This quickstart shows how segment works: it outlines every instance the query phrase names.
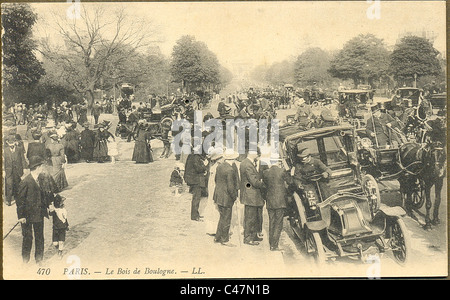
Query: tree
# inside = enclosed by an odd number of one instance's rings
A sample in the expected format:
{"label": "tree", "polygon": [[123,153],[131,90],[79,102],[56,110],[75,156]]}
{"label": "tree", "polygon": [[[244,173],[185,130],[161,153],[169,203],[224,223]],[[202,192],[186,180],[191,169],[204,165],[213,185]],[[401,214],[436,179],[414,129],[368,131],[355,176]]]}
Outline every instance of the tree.
{"label": "tree", "polygon": [[441,72],[441,65],[438,57],[440,53],[433,46],[431,42],[424,38],[415,36],[406,36],[397,43],[390,57],[390,71],[396,80],[414,79],[414,76],[421,77],[429,75],[434,76],[439,76]]}
{"label": "tree", "polygon": [[285,60],[281,62],[276,62],[271,65],[267,70],[265,75],[265,79],[269,84],[276,85],[283,85],[288,83],[290,84],[294,82],[294,65],[291,61]]}
{"label": "tree", "polygon": [[172,56],[172,60],[170,69],[172,77],[174,81],[182,84],[183,89],[187,89],[187,91],[191,91],[195,89],[208,89],[220,83],[220,65],[216,55],[211,51],[210,51],[205,43],[195,40],[195,37],[187,35],[181,37],[176,43],[173,49]]}
{"label": "tree", "polygon": [[30,92],[38,82],[41,76],[45,74],[42,64],[35,56],[36,43],[33,39],[32,34],[32,27],[35,23],[37,17],[28,4],[11,4],[7,3],[2,5],[1,19],[3,28],[2,42],[3,74],[3,91],[4,101],[8,104],[19,101],[24,102],[28,102],[32,100]]}
{"label": "tree", "polygon": [[375,81],[388,72],[389,62],[389,52],[385,47],[382,39],[377,38],[372,34],[360,34],[347,42],[331,61],[329,71],[332,76],[345,80],[351,78],[356,86],[362,81],[372,85]]}
{"label": "tree", "polygon": [[294,65],[295,69],[295,74],[296,82],[302,85],[311,85],[315,82],[323,85],[327,84],[331,81],[331,77],[327,70],[330,68],[330,55],[325,51],[321,49],[316,47],[317,48],[309,48],[299,55]]}
{"label": "tree", "polygon": [[114,12],[106,11],[102,5],[89,6],[92,10],[86,10],[87,3],[81,6],[79,18],[70,18],[54,14],[55,19],[54,23],[59,34],[64,39],[64,46],[56,47],[51,46],[48,39],[42,42],[42,53],[49,59],[57,63],[63,69],[64,79],[80,94],[87,97],[89,104],[92,105],[94,98],[94,90],[100,88],[107,73],[115,63],[119,63],[122,58],[135,56],[139,49],[148,45],[155,32],[147,20],[131,18],[126,14],[125,9],[121,8]]}

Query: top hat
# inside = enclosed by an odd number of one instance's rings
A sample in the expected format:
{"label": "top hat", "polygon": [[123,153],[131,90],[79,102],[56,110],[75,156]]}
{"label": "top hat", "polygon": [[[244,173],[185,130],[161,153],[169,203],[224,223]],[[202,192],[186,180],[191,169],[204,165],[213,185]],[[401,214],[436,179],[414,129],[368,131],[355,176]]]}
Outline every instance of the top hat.
{"label": "top hat", "polygon": [[29,160],[29,168],[32,169],[38,166],[43,164],[44,162],[43,158],[39,156],[31,156]]}

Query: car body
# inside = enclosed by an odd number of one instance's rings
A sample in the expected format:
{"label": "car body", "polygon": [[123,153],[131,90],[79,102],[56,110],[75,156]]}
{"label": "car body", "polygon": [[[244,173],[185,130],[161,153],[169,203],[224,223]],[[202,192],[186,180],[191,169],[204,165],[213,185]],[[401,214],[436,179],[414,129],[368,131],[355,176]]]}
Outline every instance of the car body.
{"label": "car body", "polygon": [[[376,180],[370,175],[362,174],[356,155],[356,130],[354,126],[348,125],[339,125],[297,132],[294,126],[280,128],[280,152],[285,169],[293,175],[292,171],[295,164],[296,150],[299,143],[308,148],[312,156],[321,160],[333,172],[328,179],[328,186],[333,191],[332,195],[325,199],[321,197],[320,191],[312,191],[308,188],[296,189],[290,201],[289,219],[292,230],[303,243],[308,253],[313,255],[318,263],[322,263],[331,258],[344,257],[358,257],[363,260],[375,252],[383,252],[391,249],[396,260],[401,263],[405,263],[409,254],[409,240],[405,233],[405,226],[401,217],[406,213],[401,207],[389,207],[385,205],[381,205],[380,194]],[[321,189],[318,183],[321,179],[319,175],[309,180],[316,183],[316,189]]]}

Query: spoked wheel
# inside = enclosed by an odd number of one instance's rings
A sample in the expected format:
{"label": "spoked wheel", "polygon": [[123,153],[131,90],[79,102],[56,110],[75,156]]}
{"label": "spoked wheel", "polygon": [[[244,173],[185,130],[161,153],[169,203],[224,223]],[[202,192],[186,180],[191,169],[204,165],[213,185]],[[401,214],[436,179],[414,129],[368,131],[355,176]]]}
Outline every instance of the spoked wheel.
{"label": "spoked wheel", "polygon": [[388,229],[389,239],[388,244],[392,251],[394,257],[397,262],[402,265],[407,263],[409,257],[410,247],[410,242],[409,237],[406,230],[406,227],[402,219],[396,218],[390,225]]}
{"label": "spoked wheel", "polygon": [[372,216],[372,218],[379,209],[381,204],[381,199],[378,184],[372,175],[368,174],[365,174],[362,179],[361,184],[362,189],[364,193],[367,197],[369,201],[369,208]]}
{"label": "spoked wheel", "polygon": [[303,232],[302,234],[303,225],[306,221],[306,214],[305,209],[301,200],[298,194],[294,193],[294,215],[291,219],[290,217],[290,223],[291,227],[297,236],[301,239],[304,237]]}
{"label": "spoked wheel", "polygon": [[305,247],[308,253],[308,254],[312,255],[316,263],[320,265],[325,263],[326,261],[326,256],[322,241],[319,233],[318,232],[314,232],[308,229],[307,228],[306,233]]}
{"label": "spoked wheel", "polygon": [[160,125],[161,127],[164,126],[171,128],[173,123],[173,119],[170,117],[166,117],[161,120]]}
{"label": "spoked wheel", "polygon": [[420,180],[417,180],[415,187],[413,190],[412,195],[412,208],[416,210],[420,209],[423,205],[425,201],[425,197],[424,190],[422,183],[421,184]]}

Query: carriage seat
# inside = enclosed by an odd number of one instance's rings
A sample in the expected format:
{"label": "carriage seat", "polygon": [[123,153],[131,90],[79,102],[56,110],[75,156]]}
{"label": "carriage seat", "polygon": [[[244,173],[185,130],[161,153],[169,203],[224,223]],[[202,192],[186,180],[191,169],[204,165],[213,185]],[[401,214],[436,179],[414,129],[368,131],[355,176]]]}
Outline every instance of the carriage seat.
{"label": "carriage seat", "polygon": [[345,169],[333,170],[332,171],[332,175],[331,173],[330,179],[342,178],[343,177],[352,176],[353,174],[353,170],[350,168],[343,168]]}
{"label": "carriage seat", "polygon": [[376,150],[376,159],[377,161],[380,166],[385,166],[390,165],[398,161],[399,153],[398,149],[381,149]]}

